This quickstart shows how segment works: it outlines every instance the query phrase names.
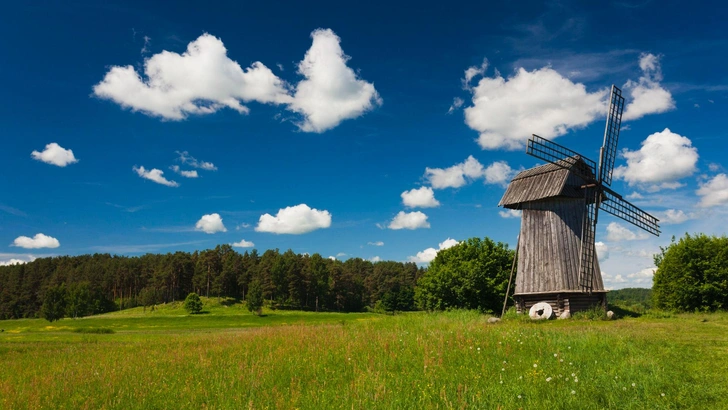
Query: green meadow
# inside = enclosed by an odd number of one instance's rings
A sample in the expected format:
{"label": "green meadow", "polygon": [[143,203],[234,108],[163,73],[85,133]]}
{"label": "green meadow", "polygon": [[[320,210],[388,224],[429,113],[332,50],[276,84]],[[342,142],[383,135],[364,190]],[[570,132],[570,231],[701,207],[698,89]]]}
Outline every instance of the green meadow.
{"label": "green meadow", "polygon": [[188,316],[179,303],[158,307],[153,311],[140,308],[80,319],[65,319],[52,323],[39,319],[0,321],[0,406],[5,409],[43,408],[94,409],[214,408],[219,409],[425,408],[550,409],[728,409],[728,313],[703,314],[653,315],[609,321],[568,320],[535,323],[514,318],[490,325],[487,316],[465,311],[384,315],[370,313],[348,314],[265,310],[262,317],[253,316],[241,305],[220,303],[215,299],[208,299],[203,314]]}

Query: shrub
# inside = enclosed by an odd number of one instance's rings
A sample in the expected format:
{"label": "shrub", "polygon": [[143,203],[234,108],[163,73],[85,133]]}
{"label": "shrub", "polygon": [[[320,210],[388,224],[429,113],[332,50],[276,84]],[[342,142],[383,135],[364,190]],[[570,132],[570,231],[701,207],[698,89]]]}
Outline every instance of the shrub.
{"label": "shrub", "polygon": [[184,304],[184,308],[191,314],[199,314],[202,310],[203,306],[202,302],[197,294],[193,292],[188,295],[185,300]]}
{"label": "shrub", "polygon": [[256,279],[251,282],[249,290],[247,295],[246,304],[249,311],[258,314],[256,315],[261,315],[262,311],[263,300],[263,296],[262,287],[259,281]]}

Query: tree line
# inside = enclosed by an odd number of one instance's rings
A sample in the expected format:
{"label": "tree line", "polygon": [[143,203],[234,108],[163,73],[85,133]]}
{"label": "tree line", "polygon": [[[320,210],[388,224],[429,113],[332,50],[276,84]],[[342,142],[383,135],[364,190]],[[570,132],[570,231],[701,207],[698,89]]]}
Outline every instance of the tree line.
{"label": "tree line", "polygon": [[410,262],[372,262],[358,258],[342,261],[325,258],[318,254],[297,254],[292,251],[267,250],[261,254],[256,250],[239,253],[228,245],[219,245],[211,250],[137,256],[122,256],[102,254],[40,258],[28,263],[0,267],[0,319],[43,317],[52,304],[53,312],[64,312],[65,316],[77,317],[139,306],[148,306],[182,300],[191,292],[204,296],[245,300],[251,286],[259,287],[267,304],[277,308],[350,312],[363,310],[367,307],[388,310],[412,310],[416,308],[414,299],[415,285],[425,270]]}

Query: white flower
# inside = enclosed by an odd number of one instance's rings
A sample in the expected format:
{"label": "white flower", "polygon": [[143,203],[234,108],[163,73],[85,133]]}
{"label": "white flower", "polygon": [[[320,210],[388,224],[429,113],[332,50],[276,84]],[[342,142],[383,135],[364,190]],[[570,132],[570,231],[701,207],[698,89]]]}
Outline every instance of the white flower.
{"label": "white flower", "polygon": [[547,380],[545,381],[550,382],[552,379],[553,378],[549,377],[545,379]]}
{"label": "white flower", "polygon": [[561,359],[558,361],[562,362],[565,360]]}
{"label": "white flower", "polygon": [[556,353],[554,353],[554,357],[557,357],[559,355]]}
{"label": "white flower", "polygon": [[661,393],[661,396],[664,397],[665,397],[665,393]]}
{"label": "white flower", "polygon": [[518,395],[518,398],[520,399],[523,397],[520,395]]}
{"label": "white flower", "polygon": [[634,383],[632,383],[632,387],[635,387],[637,385]]}
{"label": "white flower", "polygon": [[572,373],[571,376],[574,377],[575,377],[575,373]]}
{"label": "white flower", "polygon": [[537,368],[538,366],[535,362],[533,365],[534,368]]}
{"label": "white flower", "polygon": [[505,368],[502,368],[502,371],[505,371]]}
{"label": "white flower", "polygon": [[572,396],[573,395],[576,393],[573,389],[571,392]]}

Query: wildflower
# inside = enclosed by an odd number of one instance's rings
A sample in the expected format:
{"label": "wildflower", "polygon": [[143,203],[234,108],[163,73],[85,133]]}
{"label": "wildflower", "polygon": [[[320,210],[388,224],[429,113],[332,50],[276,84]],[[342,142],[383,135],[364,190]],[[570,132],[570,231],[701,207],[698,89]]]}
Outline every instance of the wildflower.
{"label": "wildflower", "polygon": [[626,390],[626,387],[623,387],[623,390]]}
{"label": "wildflower", "polygon": [[522,376],[519,376],[519,380],[523,379],[522,378]]}
{"label": "wildflower", "polygon": [[562,362],[565,360],[561,359],[558,361]]}
{"label": "wildflower", "polygon": [[505,371],[505,368],[502,368],[502,371]]}
{"label": "wildflower", "polygon": [[545,381],[550,382],[552,379],[552,377],[549,377],[545,379],[547,380]]}
{"label": "wildflower", "polygon": [[573,362],[569,362],[569,365],[573,365]]}
{"label": "wildflower", "polygon": [[578,383],[578,379],[576,377],[574,380],[575,383]]}
{"label": "wildflower", "polygon": [[554,357],[557,357],[559,355],[556,353],[554,353]]}
{"label": "wildflower", "polygon": [[565,381],[569,381],[569,380],[568,376],[565,380]]}
{"label": "wildflower", "polygon": [[661,393],[661,396],[664,397],[665,397],[665,393]]}
{"label": "wildflower", "polygon": [[573,389],[571,392],[572,396],[573,395],[576,393]]}
{"label": "wildflower", "polygon": [[520,395],[517,396],[519,400],[520,399],[523,397]]}
{"label": "wildflower", "polygon": [[[503,382],[501,379],[500,384],[503,384]],[[664,397],[664,394],[663,395]]]}
{"label": "wildflower", "polygon": [[632,387],[635,387],[637,385],[634,383],[632,383]]}
{"label": "wildflower", "polygon": [[571,376],[574,377],[575,377],[575,373],[572,373]]}
{"label": "wildflower", "polygon": [[538,366],[535,362],[533,365],[534,368],[537,368]]}
{"label": "wildflower", "polygon": [[479,347],[476,349],[479,351],[482,349]]}
{"label": "wildflower", "polygon": [[571,346],[568,346],[568,349],[571,349]]}

